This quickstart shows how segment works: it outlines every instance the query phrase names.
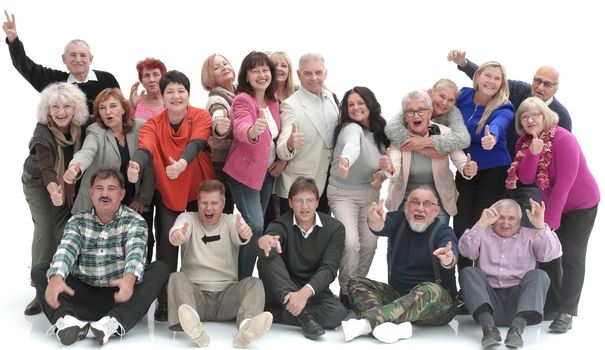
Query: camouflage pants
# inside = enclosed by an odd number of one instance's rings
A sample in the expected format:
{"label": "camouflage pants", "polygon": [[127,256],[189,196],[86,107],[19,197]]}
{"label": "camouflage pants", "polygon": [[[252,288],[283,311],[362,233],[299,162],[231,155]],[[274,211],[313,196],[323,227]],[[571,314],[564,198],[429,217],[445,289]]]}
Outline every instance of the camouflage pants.
{"label": "camouflage pants", "polygon": [[423,282],[412,289],[408,294],[402,295],[389,285],[384,283],[378,282],[365,278],[357,277],[350,281],[348,290],[353,309],[357,315],[370,321],[372,328],[385,322],[402,323],[408,321],[423,325],[441,325],[449,323],[455,316],[455,304],[453,299],[441,285],[431,282]]}

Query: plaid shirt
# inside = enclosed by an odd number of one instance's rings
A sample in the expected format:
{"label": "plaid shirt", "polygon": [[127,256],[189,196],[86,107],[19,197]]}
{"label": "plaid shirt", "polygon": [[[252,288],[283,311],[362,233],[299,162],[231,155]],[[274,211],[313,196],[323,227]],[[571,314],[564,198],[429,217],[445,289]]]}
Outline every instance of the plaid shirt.
{"label": "plaid shirt", "polygon": [[60,275],[65,279],[69,274],[92,286],[109,287],[109,280],[122,278],[124,274],[131,273],[137,277],[137,283],[142,280],[145,265],[147,236],[147,225],[143,218],[133,210],[122,204],[109,224],[102,224],[95,213],[94,208],[74,215],[66,224],[63,236],[46,275],[49,279],[53,275]]}

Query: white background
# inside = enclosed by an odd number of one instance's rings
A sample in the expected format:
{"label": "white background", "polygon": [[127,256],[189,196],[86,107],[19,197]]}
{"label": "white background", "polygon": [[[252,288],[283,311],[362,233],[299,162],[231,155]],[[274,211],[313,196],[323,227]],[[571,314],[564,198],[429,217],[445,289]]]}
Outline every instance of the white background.
{"label": "white background", "polygon": [[[251,50],[268,51],[282,50],[289,53],[296,67],[301,54],[311,51],[323,53],[328,71],[327,85],[340,96],[354,85],[365,85],[374,91],[383,107],[384,116],[388,118],[397,110],[401,97],[410,90],[429,87],[440,77],[449,77],[462,86],[470,86],[470,80],[445,58],[451,48],[467,49],[469,58],[479,64],[488,60],[498,60],[507,68],[508,78],[529,81],[540,65],[552,65],[560,70],[561,78],[557,96],[571,113],[574,133],[578,139],[601,189],[605,189],[603,161],[597,161],[602,147],[603,59],[603,13],[594,5],[576,1],[443,1],[433,0],[398,3],[394,1],[206,1],[38,1],[11,0],[0,3],[0,7],[16,14],[18,33],[30,57],[36,62],[52,68],[64,70],[60,55],[69,39],[80,38],[89,41],[94,57],[92,68],[113,72],[126,94],[137,78],[135,63],[146,56],[161,58],[168,68],[182,70],[191,80],[191,104],[203,108],[207,95],[199,83],[202,61],[213,52],[224,54],[237,71],[242,58]],[[0,106],[4,119],[3,135],[0,139],[0,155],[4,169],[0,173],[3,196],[0,213],[5,229],[0,263],[4,284],[0,290],[0,343],[60,347],[57,340],[43,335],[48,323],[43,316],[24,317],[21,310],[34,294],[28,282],[32,225],[20,182],[23,161],[27,153],[27,144],[34,127],[38,94],[11,66],[8,50],[0,54]],[[603,215],[599,216],[589,244],[586,280],[578,317],[574,319],[574,329],[564,336],[547,334],[548,323],[526,329],[526,348],[566,348],[578,344],[595,344],[601,337],[603,313],[601,271],[603,236]],[[427,347],[479,347],[480,328],[467,318],[462,317],[447,327],[432,329],[414,327],[415,336],[404,344]],[[168,332],[165,325],[149,321],[140,323],[121,343],[113,339],[107,346],[188,347],[192,345],[183,334]],[[316,344],[305,340],[298,331],[275,325],[270,335],[254,345],[257,349],[288,345],[282,342],[325,348],[345,348],[340,331],[329,332],[325,340]],[[215,347],[228,347],[234,330],[230,324],[209,324]],[[386,280],[384,246],[381,242],[369,277]],[[365,338],[346,345],[355,348],[376,344],[375,339]],[[76,346],[97,347],[90,339]]]}

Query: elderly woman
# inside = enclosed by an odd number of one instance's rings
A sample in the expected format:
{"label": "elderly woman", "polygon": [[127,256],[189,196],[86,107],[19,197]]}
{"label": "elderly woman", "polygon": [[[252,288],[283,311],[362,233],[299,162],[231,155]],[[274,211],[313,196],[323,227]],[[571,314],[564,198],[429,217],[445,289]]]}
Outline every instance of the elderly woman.
{"label": "elderly woman", "polygon": [[[111,167],[119,171],[126,179],[128,165],[136,150],[138,141],[139,132],[144,123],[141,119],[133,119],[130,106],[118,88],[107,88],[99,93],[95,99],[93,107],[95,123],[91,124],[86,130],[86,137],[80,150],[75,154],[63,176],[65,183],[71,184],[81,176],[81,184],[72,209],[73,214],[93,207],[89,193],[91,176],[101,167]],[[142,214],[147,213],[154,193],[153,169],[147,167],[144,172],[141,184],[125,183],[126,194],[121,202]],[[152,235],[148,238],[147,257],[147,263],[150,263],[153,251],[154,240]],[[146,218],[147,223],[151,228],[152,222]]]}
{"label": "elderly woman", "polygon": [[558,126],[558,115],[554,112],[539,98],[531,97],[521,103],[515,117],[515,125],[517,132],[521,135],[516,145],[517,153],[509,169],[505,185],[509,188],[515,188],[517,179],[526,184],[536,183],[541,190],[542,198],[546,206],[545,221],[556,233],[561,243],[563,251],[562,257],[550,263],[543,264],[542,268],[548,272],[551,280],[551,293],[555,300],[550,300],[551,306],[558,314],[550,326],[553,331],[563,333],[572,328],[572,317],[577,315],[577,310],[582,290],[585,272],[586,248],[595,221],[600,195],[598,185],[588,167],[583,153],[575,137],[565,129]]}
{"label": "elderly woman", "polygon": [[234,83],[235,77],[234,69],[228,60],[223,56],[219,54],[211,54],[204,62],[202,66],[201,77],[201,81],[203,88],[209,92],[206,108],[213,117],[212,132],[209,140],[209,144],[212,150],[212,162],[217,179],[221,181],[226,187],[225,196],[225,206],[224,211],[227,213],[233,213],[234,203],[226,183],[223,171],[226,157],[232,142],[231,125],[232,115],[231,108],[235,95],[235,87]]}
{"label": "elderly woman", "polygon": [[[178,248],[169,243],[169,232],[178,215],[185,211],[197,211],[197,189],[200,182],[215,177],[207,144],[212,123],[210,114],[206,111],[189,105],[190,81],[183,73],[176,71],[169,71],[160,79],[160,88],[166,110],[148,120],[140,130],[138,148],[128,168],[128,180],[133,183],[138,181],[140,171],[151,165],[154,171],[156,188],[159,193],[159,198],[157,218],[159,223],[158,228],[156,258],[169,266],[171,273],[177,269]],[[158,298],[158,305],[155,315],[156,320],[167,320],[167,297],[164,290]]]}
{"label": "elderly woman", "polygon": [[[237,94],[233,102],[232,110],[233,124],[233,142],[225,163],[224,171],[227,176],[227,182],[236,205],[242,216],[252,229],[253,233],[252,241],[256,240],[262,234],[264,213],[272,190],[273,178],[268,171],[276,158],[275,143],[280,131],[281,123],[279,112],[279,104],[275,96],[275,66],[269,57],[261,52],[252,51],[243,59],[238,75]],[[256,259],[256,252],[253,245],[249,244],[240,247],[238,270],[240,280],[252,275]]]}
{"label": "elderly woman", "polygon": [[327,192],[329,206],[336,219],[343,223],[346,230],[345,245],[338,276],[340,287],[340,300],[346,306],[350,306],[348,298],[348,283],[352,277],[366,277],[372,262],[377,243],[377,236],[371,232],[367,223],[367,212],[372,203],[379,198],[382,176],[378,173],[380,155],[385,152],[389,142],[384,132],[385,121],[381,114],[381,107],[372,91],[365,87],[358,86],[346,92],[340,107],[340,117],[334,133],[334,148]]}
{"label": "elderly woman", "polygon": [[[31,267],[41,263],[50,263],[63,234],[64,225],[71,215],[70,209],[73,203],[74,186],[63,182],[63,176],[73,156],[80,148],[88,116],[88,111],[85,94],[73,84],[65,83],[54,83],[45,88],[41,93],[37,111],[37,123],[32,137],[29,144],[29,154],[24,163],[24,168],[22,178],[23,189],[31,214],[34,227]],[[32,315],[41,312],[41,307],[35,299],[26,306],[25,315]]]}
{"label": "elderly woman", "polygon": [[[152,58],[147,58],[138,62],[135,69],[137,69],[139,81],[133,84],[131,88],[130,99],[130,103],[132,107],[134,117],[145,121],[164,110],[164,104],[163,99],[160,93],[160,88],[159,83],[161,78],[166,72],[166,68],[163,62],[158,59]],[[138,89],[141,83],[144,89],[139,94]]]}

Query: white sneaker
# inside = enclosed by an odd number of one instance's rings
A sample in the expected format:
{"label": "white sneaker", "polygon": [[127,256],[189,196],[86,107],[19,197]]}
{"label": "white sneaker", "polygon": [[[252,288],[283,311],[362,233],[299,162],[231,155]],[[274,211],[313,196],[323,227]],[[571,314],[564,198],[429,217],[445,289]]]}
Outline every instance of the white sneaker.
{"label": "white sneaker", "polygon": [[201,322],[198,314],[195,309],[190,306],[186,304],[182,304],[178,309],[178,316],[180,324],[186,334],[188,334],[199,347],[204,347],[208,346],[210,342],[210,338],[205,331]]}
{"label": "white sneaker", "polygon": [[359,319],[353,318],[346,321],[342,321],[341,325],[344,335],[345,341],[347,342],[352,340],[362,335],[370,334],[372,330],[370,322],[366,319]]}
{"label": "white sneaker", "polygon": [[389,322],[385,322],[375,327],[372,333],[375,338],[384,343],[393,343],[399,340],[404,339],[409,339],[412,335],[412,326],[410,322],[404,322],[400,324],[397,324]]}
{"label": "white sneaker", "polygon": [[121,337],[125,334],[125,330],[116,318],[109,316],[105,316],[97,321],[90,324],[93,333],[99,345],[105,344],[111,336],[115,334]]}
{"label": "white sneaker", "polygon": [[81,321],[74,317],[70,315],[66,315],[66,316],[59,318],[55,324],[48,330],[46,334],[49,335],[55,333],[57,338],[65,345],[70,345],[74,343],[78,340],[85,338],[88,332],[89,328],[89,323],[87,322]]}
{"label": "white sneaker", "polygon": [[269,312],[263,312],[248,320],[245,324],[241,325],[240,329],[233,339],[233,346],[238,348],[242,348],[246,346],[251,342],[267,334],[272,324],[273,318],[272,314]]}

